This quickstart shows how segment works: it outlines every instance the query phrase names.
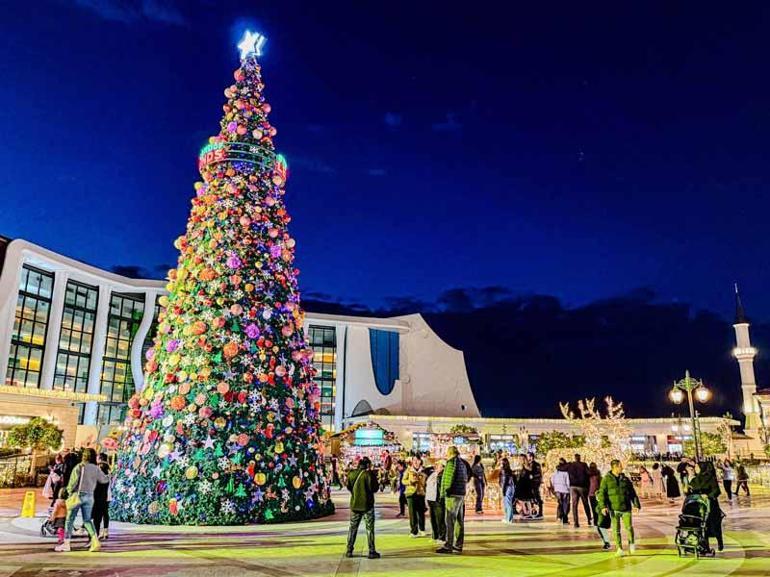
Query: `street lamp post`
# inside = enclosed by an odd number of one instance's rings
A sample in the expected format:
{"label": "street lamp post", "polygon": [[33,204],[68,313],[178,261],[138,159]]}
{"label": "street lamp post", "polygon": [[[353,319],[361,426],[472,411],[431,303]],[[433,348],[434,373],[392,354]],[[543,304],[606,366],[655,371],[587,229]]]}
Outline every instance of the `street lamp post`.
{"label": "street lamp post", "polygon": [[669,396],[672,402],[676,404],[681,404],[684,400],[686,394],[688,403],[691,421],[696,461],[700,460],[703,452],[702,448],[698,413],[694,407],[693,393],[695,393],[695,398],[703,404],[710,398],[710,392],[704,385],[702,380],[698,380],[691,377],[689,371],[686,371],[685,378],[680,381],[675,381]]}

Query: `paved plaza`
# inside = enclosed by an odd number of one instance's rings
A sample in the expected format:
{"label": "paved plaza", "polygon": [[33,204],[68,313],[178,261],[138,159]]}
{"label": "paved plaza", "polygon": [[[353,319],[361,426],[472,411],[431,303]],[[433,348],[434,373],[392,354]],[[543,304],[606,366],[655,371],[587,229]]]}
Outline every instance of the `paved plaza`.
{"label": "paved plaza", "polygon": [[[366,560],[363,527],[357,543],[356,558],[343,558],[348,512],[344,494],[337,495],[338,511],[334,517],[316,521],[276,526],[222,527],[187,527],[175,528],[114,523],[111,536],[101,553],[93,554],[81,550],[66,554],[53,553],[54,539],[39,537],[40,519],[17,519],[21,493],[5,491],[0,497],[0,577],[77,576],[131,577],[146,576],[170,577],[183,576],[229,577],[246,575],[287,577],[302,576],[322,577],[363,575],[489,577],[499,575],[577,577],[620,575],[667,576],[751,576],[770,575],[770,495],[762,492],[725,509],[726,550],[715,559],[678,558],[671,543],[679,507],[648,500],[636,520],[639,549],[634,556],[620,559],[603,551],[593,529],[562,528],[552,521],[552,507],[547,508],[547,520],[517,523],[514,527],[501,524],[497,514],[469,517],[464,555],[441,556],[434,553],[435,545],[427,538],[409,539],[407,520],[394,518],[398,510],[391,495],[381,496],[377,512],[377,546],[383,557],[379,560]],[[84,539],[73,543],[78,548],[87,546]]]}

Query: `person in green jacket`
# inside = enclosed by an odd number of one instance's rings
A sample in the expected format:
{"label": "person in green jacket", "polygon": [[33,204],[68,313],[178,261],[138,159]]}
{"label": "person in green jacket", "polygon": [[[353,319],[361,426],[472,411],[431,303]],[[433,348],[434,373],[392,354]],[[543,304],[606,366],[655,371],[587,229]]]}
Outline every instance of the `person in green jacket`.
{"label": "person in green jacket", "polygon": [[597,506],[603,516],[610,516],[612,528],[615,534],[616,548],[616,553],[619,557],[624,555],[620,526],[621,520],[628,536],[629,550],[632,554],[635,550],[635,545],[632,518],[632,507],[640,510],[640,502],[630,479],[623,474],[623,467],[620,461],[616,459],[611,461],[611,471],[603,477],[597,495]]}
{"label": "person in green jacket", "polygon": [[379,559],[380,555],[375,548],[374,523],[375,519],[374,512],[374,495],[378,488],[378,480],[370,469],[371,463],[370,458],[364,457],[359,461],[357,469],[351,471],[348,475],[347,487],[351,494],[350,501],[351,516],[346,551],[346,557],[352,557],[358,530],[361,520],[364,519],[367,535],[369,552],[368,559]]}

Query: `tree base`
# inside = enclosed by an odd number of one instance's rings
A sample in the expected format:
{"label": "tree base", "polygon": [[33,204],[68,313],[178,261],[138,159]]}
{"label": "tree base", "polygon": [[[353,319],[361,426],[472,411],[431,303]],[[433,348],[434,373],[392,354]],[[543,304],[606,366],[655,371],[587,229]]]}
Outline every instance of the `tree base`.
{"label": "tree base", "polygon": [[302,509],[298,511],[279,512],[272,516],[266,515],[266,511],[259,511],[255,519],[243,519],[220,515],[209,519],[201,519],[194,511],[184,512],[180,511],[178,515],[172,515],[166,511],[158,514],[133,515],[126,511],[120,511],[113,507],[110,512],[111,519],[115,521],[146,525],[178,526],[182,525],[191,526],[236,526],[286,523],[312,520],[332,515],[335,511],[334,503],[330,500],[312,510]]}

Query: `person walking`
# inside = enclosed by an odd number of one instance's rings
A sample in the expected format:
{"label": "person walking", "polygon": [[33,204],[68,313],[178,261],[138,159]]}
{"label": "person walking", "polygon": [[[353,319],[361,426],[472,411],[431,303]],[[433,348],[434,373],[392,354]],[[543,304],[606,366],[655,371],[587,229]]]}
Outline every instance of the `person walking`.
{"label": "person walking", "polygon": [[331,465],[331,469],[332,475],[331,484],[338,486],[339,489],[343,489],[342,484],[340,477],[338,466],[338,460],[336,456],[332,456],[330,461]]}
{"label": "person walking", "polygon": [[679,476],[679,480],[685,492],[688,484],[690,469],[692,465],[691,461],[687,458],[683,456],[677,466],[676,470]]}
{"label": "person walking", "polygon": [[735,471],[730,460],[726,458],[722,466],[723,484],[728,502],[732,502],[733,496],[732,488],[736,477]]}
{"label": "person walking", "polygon": [[347,479],[347,489],[351,492],[350,501],[351,515],[345,557],[352,557],[358,530],[362,519],[365,523],[369,552],[368,559],[377,559],[382,556],[375,549],[375,531],[374,496],[378,487],[378,483],[371,471],[371,462],[368,457],[364,457],[359,461],[357,469],[349,471]]}
{"label": "person walking", "polygon": [[[94,493],[93,520],[95,530],[101,540],[107,540],[109,537],[109,503],[111,500],[110,483],[97,483]],[[110,475],[110,468],[108,462],[107,454],[101,453],[98,459],[98,466],[106,475]]]}
{"label": "person walking", "polygon": [[443,461],[438,461],[435,466],[434,469],[428,477],[426,483],[426,499],[428,504],[432,535],[432,539],[437,543],[445,541],[446,528],[444,502],[444,499],[439,496],[444,467]]}
{"label": "person walking", "polygon": [[541,494],[541,487],[543,479],[543,473],[541,464],[535,460],[535,453],[529,451],[528,458],[532,479],[532,494],[537,511],[533,516],[538,519],[543,519],[543,502]]}
{"label": "person walking", "polygon": [[641,506],[632,482],[623,474],[623,466],[619,460],[615,459],[611,461],[611,471],[603,477],[597,496],[598,506],[602,514],[610,516],[612,528],[615,534],[616,552],[617,556],[623,556],[625,552],[622,545],[620,522],[624,525],[628,540],[630,553],[635,553],[635,543],[632,516],[632,507],[640,510]]}
{"label": "person walking", "polygon": [[387,449],[383,451],[382,460],[382,467],[380,483],[380,491],[384,491],[386,487],[390,486],[390,476],[393,462],[392,457]]}
{"label": "person walking", "polygon": [[656,462],[652,466],[650,471],[650,475],[652,480],[653,490],[653,496],[658,499],[662,497],[664,488],[664,484],[661,469],[660,464]]}
{"label": "person walking", "polygon": [[60,495],[54,503],[51,513],[50,512],[49,520],[55,530],[58,541],[57,544],[60,545],[64,542],[67,511],[65,500]]}
{"label": "person walking", "polygon": [[444,545],[435,552],[444,554],[453,553],[462,553],[464,541],[464,499],[469,478],[470,465],[459,456],[459,452],[455,446],[450,446],[447,452],[448,459],[444,471],[440,488],[440,494],[445,500],[445,506],[446,540]]}
{"label": "person walking", "polygon": [[581,459],[580,454],[574,454],[574,461],[568,464],[567,473],[568,471],[570,482],[570,493],[573,518],[573,526],[579,529],[578,502],[582,502],[588,525],[591,525],[592,520],[588,498],[589,478],[589,471],[587,466]]}
{"label": "person walking", "polygon": [[484,466],[482,464],[480,455],[475,455],[471,469],[471,475],[473,479],[476,497],[475,504],[475,512],[478,514],[483,514],[483,502],[486,486],[486,479]]}
{"label": "person walking", "polygon": [[409,512],[410,532],[410,536],[414,538],[425,535],[425,491],[426,477],[422,467],[422,460],[420,456],[413,456],[410,464],[403,476],[404,494],[406,498]]}
{"label": "person walking", "polygon": [[397,480],[396,480],[399,499],[398,501],[399,505],[399,512],[396,517],[400,518],[405,516],[407,501],[405,494],[405,487],[402,480],[406,470],[406,464],[403,460],[399,460],[397,464]]}
{"label": "person walking", "polygon": [[520,466],[517,477],[515,481],[514,501],[520,505],[520,509],[521,517],[525,519],[532,519],[532,503],[533,499],[532,486],[532,476],[529,462],[526,455],[520,455]]}
{"label": "person walking", "polygon": [[597,515],[597,499],[596,494],[600,485],[602,476],[595,462],[591,462],[588,467],[589,473],[589,478],[588,497],[591,510],[592,518],[595,522]]}
{"label": "person walking", "polygon": [[642,498],[649,498],[652,493],[652,485],[653,483],[651,475],[647,469],[647,468],[641,465],[639,470],[640,480],[640,491]]}
{"label": "person walking", "polygon": [[504,515],[503,516],[502,522],[509,524],[513,523],[514,511],[514,498],[515,482],[513,470],[511,469],[509,460],[505,457],[501,459],[500,481],[500,485]]}
{"label": "person walking", "polygon": [[720,491],[716,473],[713,463],[706,461],[695,464],[695,473],[690,480],[687,490],[688,494],[700,494],[708,497],[710,505],[709,515],[706,521],[706,547],[708,550],[708,537],[716,537],[719,552],[724,549],[722,529],[722,522],[723,514],[719,505],[718,498]]}
{"label": "person walking", "polygon": [[676,476],[676,474],[673,468],[666,464],[661,468],[661,475],[664,480],[666,489],[666,496],[670,503],[674,503],[675,499],[681,496],[680,488]]}
{"label": "person walking", "polygon": [[[50,468],[50,472],[46,484],[46,488],[44,489],[43,496],[51,499],[51,506],[54,506],[59,497],[59,493],[63,485],[63,477],[64,465],[62,453],[57,453],[55,457],[54,465]],[[47,488],[50,492],[46,492]]]}
{"label": "person walking", "polygon": [[551,477],[551,487],[557,499],[557,520],[564,525],[569,524],[570,498],[570,488],[569,475],[567,471],[568,466],[565,458],[560,458],[560,461]]}
{"label": "person walking", "polygon": [[736,468],[736,473],[737,483],[736,488],[734,493],[736,497],[737,497],[741,488],[744,489],[747,497],[750,497],[749,484],[748,486],[749,477],[745,467],[743,463],[739,462]]}
{"label": "person walking", "polygon": [[72,470],[66,490],[67,518],[65,529],[65,537],[62,543],[56,546],[54,550],[58,552],[66,552],[71,551],[71,539],[75,520],[77,513],[81,513],[83,524],[90,538],[90,544],[89,551],[94,552],[99,551],[101,544],[95,530],[92,520],[92,511],[94,503],[94,493],[97,483],[108,483],[110,479],[96,464],[96,458],[94,449],[86,448],[82,452],[81,462]]}

